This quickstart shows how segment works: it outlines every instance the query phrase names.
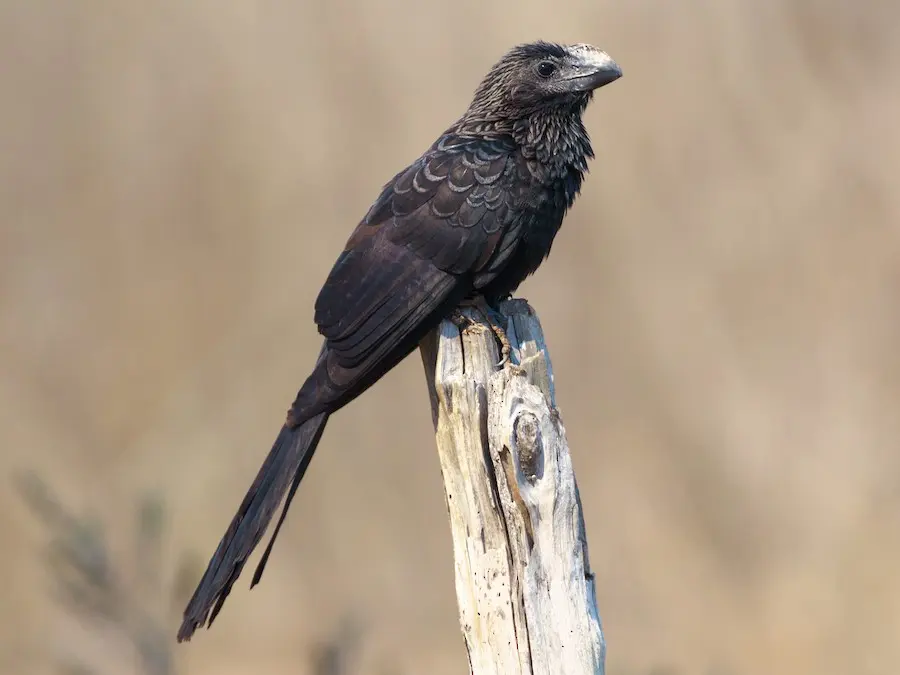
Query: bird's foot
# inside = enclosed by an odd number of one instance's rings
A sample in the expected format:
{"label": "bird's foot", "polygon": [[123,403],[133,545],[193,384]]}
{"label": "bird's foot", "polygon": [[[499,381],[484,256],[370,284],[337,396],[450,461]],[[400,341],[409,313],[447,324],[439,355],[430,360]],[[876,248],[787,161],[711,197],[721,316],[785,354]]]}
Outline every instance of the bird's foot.
{"label": "bird's foot", "polygon": [[497,366],[501,368],[510,363],[511,346],[505,331],[498,325],[491,323],[491,327],[496,337],[501,345],[501,358]]}
{"label": "bird's foot", "polygon": [[[501,368],[507,364],[511,364],[510,358],[511,354],[511,345],[504,329],[493,317],[495,311],[482,296],[476,298],[464,300],[460,305],[464,307],[472,307],[484,317],[485,321],[491,329],[501,346],[501,358],[496,367]],[[475,322],[456,309],[456,313],[471,325]]]}
{"label": "bird's foot", "polygon": [[458,308],[453,310],[449,318],[460,331],[465,330],[475,324],[475,320],[464,314],[461,310]]}

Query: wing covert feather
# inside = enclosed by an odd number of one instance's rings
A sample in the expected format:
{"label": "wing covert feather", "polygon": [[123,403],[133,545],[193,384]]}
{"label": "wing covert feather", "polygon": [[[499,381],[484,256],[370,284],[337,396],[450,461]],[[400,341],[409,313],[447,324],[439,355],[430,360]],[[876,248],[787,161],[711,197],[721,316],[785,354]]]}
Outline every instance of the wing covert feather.
{"label": "wing covert feather", "polygon": [[514,148],[509,140],[444,136],[424,155],[386,185],[334,266],[317,299],[315,321],[337,359],[344,367],[354,367],[378,357],[403,341],[417,326],[452,296],[462,297],[473,289],[476,277],[494,274],[502,264],[497,255],[507,260],[515,241],[514,201],[517,195],[510,192],[510,178],[516,172]]}

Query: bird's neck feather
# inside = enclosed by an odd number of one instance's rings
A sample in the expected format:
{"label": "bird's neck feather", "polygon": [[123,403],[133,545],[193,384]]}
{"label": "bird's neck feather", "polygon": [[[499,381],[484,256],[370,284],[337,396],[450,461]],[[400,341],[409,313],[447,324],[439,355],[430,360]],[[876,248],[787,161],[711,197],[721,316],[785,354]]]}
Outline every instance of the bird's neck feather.
{"label": "bird's neck feather", "polygon": [[509,108],[502,107],[487,111],[473,107],[455,124],[455,131],[460,134],[481,137],[510,137],[518,147],[528,166],[529,172],[538,184],[561,196],[567,209],[572,204],[580,189],[583,177],[588,168],[588,160],[594,157],[590,139],[582,120],[582,115],[591,97],[581,95],[561,104],[535,107],[529,110],[518,109],[515,114],[510,114]]}
{"label": "bird's neck feather", "polygon": [[580,191],[584,175],[588,170],[587,162],[594,156],[589,137],[582,121],[580,111],[562,115],[559,111],[538,111],[526,118],[518,120],[513,126],[511,134],[518,145],[532,175],[536,181],[551,193],[557,195],[555,203],[565,211],[571,207]]}
{"label": "bird's neck feather", "polygon": [[578,104],[567,110],[540,108],[513,117],[506,114],[474,114],[470,111],[460,119],[456,126],[456,131],[465,135],[488,136],[507,136],[512,138],[526,157],[539,163],[556,177],[573,169],[583,173],[587,170],[587,160],[592,159],[594,155],[590,139],[582,120],[583,104]]}
{"label": "bird's neck feather", "polygon": [[561,114],[557,111],[538,111],[527,117],[516,121],[512,125],[511,134],[527,158],[535,160],[551,173],[550,178],[559,178],[573,170],[583,173],[587,170],[587,161],[594,156],[589,136],[584,126],[580,113]]}

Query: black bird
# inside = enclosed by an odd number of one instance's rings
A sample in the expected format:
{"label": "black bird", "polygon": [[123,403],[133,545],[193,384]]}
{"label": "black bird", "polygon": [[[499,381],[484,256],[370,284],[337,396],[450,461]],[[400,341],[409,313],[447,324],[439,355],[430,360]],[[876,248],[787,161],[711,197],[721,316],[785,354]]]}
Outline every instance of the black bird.
{"label": "black bird", "polygon": [[577,196],[593,150],[581,117],[595,90],[621,77],[621,69],[606,53],[586,44],[567,46],[539,41],[513,47],[482,80],[467,111],[418,159],[391,179],[350,237],[315,301],[315,321],[325,341],[313,371],[300,389],[275,442],[225,534],[184,613],[178,641],[189,640],[199,626],[212,623],[286,493],[285,505],[250,585],[258,583],[292,499],[312,457],[330,415],[364,392],[416,348],[421,340],[462,304],[473,303],[487,309],[512,293],[547,257],[565,214]]}

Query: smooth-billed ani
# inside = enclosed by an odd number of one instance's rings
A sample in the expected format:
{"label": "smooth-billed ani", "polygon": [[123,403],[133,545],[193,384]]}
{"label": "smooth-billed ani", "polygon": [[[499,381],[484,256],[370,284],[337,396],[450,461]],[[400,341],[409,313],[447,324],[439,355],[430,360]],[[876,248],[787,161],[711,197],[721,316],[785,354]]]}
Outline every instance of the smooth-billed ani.
{"label": "smooth-billed ani", "polygon": [[225,534],[186,609],[177,640],[188,640],[199,626],[212,623],[286,493],[288,498],[253,578],[251,588],[259,580],[293,496],[307,468],[330,415],[362,393],[411,352],[427,334],[465,302],[495,303],[509,294],[546,259],[567,210],[574,202],[593,151],[581,117],[595,90],[621,77],[621,69],[607,54],[587,44],[568,46],[539,42],[514,47],[489,72],[478,87],[467,111],[418,159],[391,179],[350,237],[319,293],[315,306],[315,321],[325,341],[313,371],[300,389],[275,442]]}

